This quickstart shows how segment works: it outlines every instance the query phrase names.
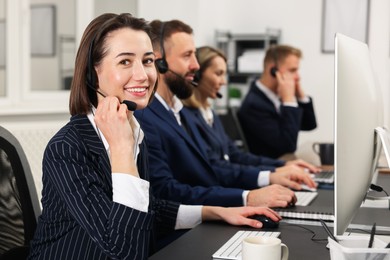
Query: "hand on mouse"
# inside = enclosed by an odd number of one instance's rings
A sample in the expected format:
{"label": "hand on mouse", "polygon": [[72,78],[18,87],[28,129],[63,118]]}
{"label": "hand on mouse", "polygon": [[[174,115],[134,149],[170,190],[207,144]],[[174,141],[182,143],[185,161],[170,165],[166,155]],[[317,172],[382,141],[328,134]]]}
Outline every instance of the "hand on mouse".
{"label": "hand on mouse", "polygon": [[253,207],[249,206],[239,207],[218,207],[204,206],[202,210],[202,220],[222,220],[230,224],[235,225],[247,225],[256,228],[262,228],[262,223],[256,220],[249,218],[250,216],[257,215],[264,215],[276,222],[280,221],[281,217],[273,210],[269,208],[265,207]]}

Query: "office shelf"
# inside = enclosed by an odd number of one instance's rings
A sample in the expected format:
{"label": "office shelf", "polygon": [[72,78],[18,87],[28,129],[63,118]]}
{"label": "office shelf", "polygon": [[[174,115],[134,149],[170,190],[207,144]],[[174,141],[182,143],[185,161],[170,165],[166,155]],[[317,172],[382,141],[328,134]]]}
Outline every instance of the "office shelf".
{"label": "office shelf", "polygon": [[[237,34],[226,31],[217,30],[215,33],[215,45],[224,52],[227,57],[227,62],[229,79],[229,83],[247,83],[248,78],[260,75],[262,69],[263,57],[260,53],[265,53],[266,49],[273,44],[277,44],[280,42],[281,34],[281,30],[275,29],[267,29],[265,33],[249,34]],[[239,60],[244,54],[252,51],[254,55],[258,54],[258,66],[249,64],[246,64],[246,68],[240,68]]]}

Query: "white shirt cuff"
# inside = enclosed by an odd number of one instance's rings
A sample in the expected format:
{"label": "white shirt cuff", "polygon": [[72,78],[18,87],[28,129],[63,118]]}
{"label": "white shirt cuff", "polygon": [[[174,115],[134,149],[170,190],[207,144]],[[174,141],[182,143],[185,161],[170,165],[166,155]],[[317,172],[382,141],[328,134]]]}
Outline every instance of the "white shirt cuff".
{"label": "white shirt cuff", "polygon": [[246,190],[242,193],[243,201],[243,205],[246,206],[247,206],[247,197],[249,193],[249,192],[250,191]]}
{"label": "white shirt cuff", "polygon": [[112,173],[113,197],[113,201],[124,205],[143,212],[148,212],[149,200],[149,182],[131,175],[122,173]]}
{"label": "white shirt cuff", "polygon": [[176,222],[175,229],[187,229],[192,228],[196,226],[202,222],[202,215],[201,217],[202,211],[202,207],[204,206],[192,205],[180,205],[178,211]]}
{"label": "white shirt cuff", "polygon": [[294,107],[298,107],[298,103],[296,102],[283,102],[283,105],[286,106]]}
{"label": "white shirt cuff", "polygon": [[268,171],[260,171],[258,179],[258,186],[261,187],[268,186],[270,183],[270,173],[272,172]]}
{"label": "white shirt cuff", "polygon": [[304,96],[306,97],[299,99],[299,102],[304,103],[306,104],[310,102],[310,98],[308,96]]}

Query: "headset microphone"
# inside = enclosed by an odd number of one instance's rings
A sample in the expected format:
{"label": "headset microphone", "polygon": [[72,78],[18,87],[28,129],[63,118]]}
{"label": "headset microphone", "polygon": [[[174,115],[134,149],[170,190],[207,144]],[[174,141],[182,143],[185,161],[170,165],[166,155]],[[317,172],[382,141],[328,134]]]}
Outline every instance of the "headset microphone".
{"label": "headset microphone", "polygon": [[123,100],[122,103],[126,105],[128,110],[131,111],[135,111],[137,106],[138,105],[134,102],[129,100]]}
{"label": "headset microphone", "polygon": [[[137,106],[137,104],[135,102],[127,100],[122,100],[124,101],[120,103],[126,105],[128,110],[133,111],[135,111]],[[94,89],[91,85],[87,83],[87,86],[98,93],[99,94],[103,97],[106,97],[106,95],[105,95],[100,91],[96,89]]]}
{"label": "headset microphone", "polygon": [[[94,38],[89,46],[88,55],[87,73],[86,78],[86,85],[91,89],[94,91],[95,91],[103,97],[107,97],[102,92],[95,88],[96,84],[96,76],[93,72],[93,71],[92,50],[94,42]],[[122,103],[126,105],[128,110],[133,111],[135,111],[137,106],[137,104],[135,102],[127,100],[123,100],[121,103],[122,105]]]}
{"label": "headset microphone", "polygon": [[218,92],[216,94],[217,98],[222,98],[224,96]]}

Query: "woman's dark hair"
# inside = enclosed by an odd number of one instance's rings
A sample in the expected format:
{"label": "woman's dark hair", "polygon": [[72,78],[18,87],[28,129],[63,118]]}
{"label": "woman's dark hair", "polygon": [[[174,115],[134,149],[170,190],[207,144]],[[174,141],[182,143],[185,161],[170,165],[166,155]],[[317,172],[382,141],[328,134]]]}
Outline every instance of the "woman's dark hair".
{"label": "woman's dark hair", "polygon": [[105,56],[107,51],[106,40],[109,33],[116,30],[124,28],[130,28],[134,30],[144,31],[152,40],[152,35],[151,28],[145,20],[141,18],[137,18],[128,13],[119,14],[107,13],[99,16],[93,20],[91,22],[87,27],[81,39],[80,45],[76,55],[74,75],[71,86],[70,94],[69,107],[71,115],[82,114],[87,114],[90,110],[91,104],[97,108],[97,77],[95,69],[95,66],[99,65],[102,60]]}

